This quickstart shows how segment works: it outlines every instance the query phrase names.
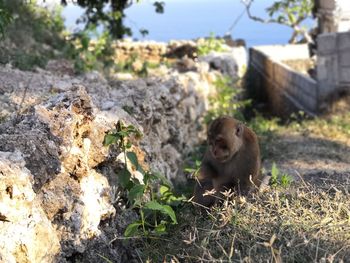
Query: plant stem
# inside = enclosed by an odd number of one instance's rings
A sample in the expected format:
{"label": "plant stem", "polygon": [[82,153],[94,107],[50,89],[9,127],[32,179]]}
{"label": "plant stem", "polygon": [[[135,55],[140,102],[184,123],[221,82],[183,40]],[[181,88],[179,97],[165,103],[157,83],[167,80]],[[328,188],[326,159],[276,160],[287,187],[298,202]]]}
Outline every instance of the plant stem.
{"label": "plant stem", "polygon": [[144,234],[146,234],[145,223],[144,214],[142,209],[140,209],[140,213],[141,217],[142,226]]}

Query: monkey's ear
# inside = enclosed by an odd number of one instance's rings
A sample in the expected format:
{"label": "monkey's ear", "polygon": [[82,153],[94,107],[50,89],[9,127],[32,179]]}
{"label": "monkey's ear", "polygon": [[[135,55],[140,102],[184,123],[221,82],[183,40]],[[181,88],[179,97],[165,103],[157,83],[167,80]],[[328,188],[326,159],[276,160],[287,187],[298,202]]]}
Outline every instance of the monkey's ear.
{"label": "monkey's ear", "polygon": [[238,123],[236,127],[236,132],[235,130],[236,136],[241,137],[242,137],[243,133],[244,127],[242,123]]}

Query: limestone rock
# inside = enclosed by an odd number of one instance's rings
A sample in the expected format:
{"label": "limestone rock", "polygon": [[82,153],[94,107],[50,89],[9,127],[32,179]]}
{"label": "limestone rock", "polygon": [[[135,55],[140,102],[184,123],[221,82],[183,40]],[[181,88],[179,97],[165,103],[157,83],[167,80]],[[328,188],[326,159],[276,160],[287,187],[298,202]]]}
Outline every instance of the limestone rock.
{"label": "limestone rock", "polygon": [[[82,86],[74,85],[69,91],[56,95],[47,101],[32,108],[25,114],[17,116],[0,125],[0,141],[1,149],[21,152],[25,158],[19,160],[19,169],[15,165],[17,164],[12,155],[6,154],[0,166],[2,178],[0,176],[1,193],[4,207],[0,209],[0,213],[13,222],[15,215],[5,197],[10,198],[15,193],[21,196],[23,191],[24,201],[17,204],[18,211],[26,211],[26,206],[35,207],[33,223],[42,221],[43,226],[20,225],[23,229],[18,233],[29,232],[25,237],[27,243],[35,244],[35,249],[21,241],[25,245],[17,247],[5,247],[4,255],[14,262],[53,262],[53,250],[56,259],[62,260],[78,251],[83,254],[90,239],[103,235],[99,227],[102,220],[113,218],[116,212],[112,202],[110,185],[107,177],[96,170],[96,167],[108,159],[110,155],[108,148],[103,146],[104,134],[113,127],[118,120],[118,116],[109,118],[99,112],[94,106],[90,97]],[[50,239],[47,235],[52,235],[54,239],[46,255],[47,244],[39,244]],[[1,241],[8,234],[0,230]],[[20,229],[18,225],[12,229],[4,229],[10,233],[16,229]],[[17,259],[18,255],[28,258],[28,261]],[[25,182],[25,188],[18,190],[18,185],[22,186]],[[24,174],[17,178],[16,173]],[[12,163],[14,167],[6,168]],[[18,215],[19,220],[25,216]],[[30,219],[23,220],[25,224]],[[36,240],[42,237],[44,241]],[[22,180],[26,175],[27,181]],[[32,187],[38,194],[33,193]]]}
{"label": "limestone rock", "polygon": [[247,67],[247,53],[245,47],[235,47],[226,52],[212,52],[205,56],[199,58],[199,61],[205,61],[210,65],[212,69],[219,70],[223,74],[225,74],[231,77],[243,77],[244,74]]}
{"label": "limestone rock", "polygon": [[1,262],[17,263],[24,262],[53,262],[60,251],[59,237],[52,223],[47,217],[41,206],[40,201],[32,189],[33,177],[29,170],[25,166],[25,162],[20,153],[0,152],[0,213],[5,216],[8,221],[0,221],[0,258]]}
{"label": "limestone rock", "polygon": [[[118,178],[115,170],[121,167],[117,161],[121,151],[116,147],[103,147],[103,140],[106,132],[115,127],[116,123],[120,120],[133,125],[142,132],[143,137],[140,142],[135,141],[135,149],[143,166],[160,173],[169,179],[182,180],[182,156],[191,151],[195,145],[205,138],[205,128],[198,125],[203,117],[208,106],[208,95],[212,93],[214,88],[212,83],[217,76],[217,72],[208,72],[208,64],[201,62],[197,70],[184,73],[171,71],[163,76],[129,80],[107,79],[97,72],[93,72],[77,77],[53,74],[43,70],[38,73],[0,68],[0,109],[6,103],[7,120],[0,123],[0,151],[13,152],[17,151],[22,155],[21,168],[29,174],[25,194],[32,197],[31,205],[36,205],[40,211],[37,217],[48,225],[47,229],[55,240],[49,253],[56,253],[55,257],[45,258],[40,261],[30,258],[28,262],[67,262],[69,258],[84,262],[102,262],[96,251],[102,251],[104,256],[112,258],[119,262],[126,262],[134,257],[133,252],[119,242],[109,243],[112,239],[122,234],[128,224],[137,218],[134,212],[124,212],[118,204]],[[16,260],[17,252],[5,246],[6,252],[0,253],[5,261],[9,258]],[[23,226],[28,233],[28,241],[33,243],[35,238],[28,226]],[[38,245],[38,256],[45,252],[46,246]],[[12,217],[10,212],[0,209],[1,215]],[[0,242],[8,235],[0,230]],[[13,183],[21,184],[21,176]],[[6,195],[6,185],[5,190],[0,192],[1,197]],[[9,223],[0,221],[0,228]],[[0,185],[7,180],[0,178]],[[24,207],[31,203],[19,204]]]}

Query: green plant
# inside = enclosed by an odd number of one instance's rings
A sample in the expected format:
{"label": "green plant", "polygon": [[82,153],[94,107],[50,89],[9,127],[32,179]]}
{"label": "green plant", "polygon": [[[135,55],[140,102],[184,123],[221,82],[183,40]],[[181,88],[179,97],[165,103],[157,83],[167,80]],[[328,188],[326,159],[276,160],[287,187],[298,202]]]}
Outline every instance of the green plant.
{"label": "green plant", "polygon": [[208,123],[214,119],[220,116],[224,115],[228,115],[233,116],[239,119],[243,119],[243,114],[238,110],[240,110],[247,106],[251,103],[250,100],[237,100],[237,96],[241,93],[242,89],[238,88],[239,84],[238,85],[239,79],[233,80],[229,77],[221,77],[216,80],[214,84],[216,88],[216,95],[209,98],[210,109],[205,117],[205,122]]}
{"label": "green plant", "polygon": [[289,175],[285,173],[281,174],[275,163],[273,163],[271,170],[271,177],[270,182],[271,186],[276,187],[280,186],[284,188],[289,187],[293,181],[293,178]]}
{"label": "green plant", "polygon": [[68,44],[64,37],[64,21],[61,15],[62,7],[60,6],[50,9],[45,8],[37,4],[38,1],[8,0],[0,0],[0,13],[5,12],[12,17],[11,23],[7,24],[5,37],[6,41],[0,43],[0,63],[5,64],[10,63],[15,67],[25,70],[32,70],[35,66],[44,67],[48,60],[65,57],[62,51],[67,48]]}
{"label": "green plant", "polygon": [[1,37],[4,37],[4,31],[7,25],[11,22],[12,18],[12,16],[9,12],[4,5],[4,4],[3,0],[0,0],[0,33]]}
{"label": "green plant", "polygon": [[[145,170],[140,164],[137,156],[135,152],[131,151],[132,145],[129,139],[131,135],[141,136],[140,132],[132,125],[125,126],[120,120],[116,125],[116,129],[109,131],[104,140],[104,145],[116,144],[121,149],[124,154],[125,168],[118,174],[121,185],[127,193],[129,203],[131,207],[139,212],[140,219],[128,225],[123,235],[128,236],[143,235],[147,236],[153,234],[159,235],[167,232],[167,228],[173,224],[177,224],[177,219],[173,208],[179,205],[185,199],[182,197],[176,197],[171,190],[171,185],[167,179],[160,174]],[[131,169],[142,174],[143,178],[142,182],[132,176]],[[132,166],[128,168],[128,159]]]}
{"label": "green plant", "polygon": [[90,27],[72,36],[71,42],[73,46],[71,49],[67,50],[68,55],[75,60],[75,67],[78,72],[82,72],[94,69],[102,69],[110,67],[113,65],[113,61],[112,57],[114,50],[111,48],[112,44],[112,40],[107,31],[99,33],[95,26],[90,26]]}
{"label": "green plant", "polygon": [[197,176],[198,173],[201,165],[201,161],[197,159],[196,161],[195,159],[193,166],[194,164],[194,168],[192,167],[186,167],[184,170],[185,172],[190,173],[193,177]]}
{"label": "green plant", "polygon": [[216,39],[214,34],[212,32],[208,38],[198,42],[198,44],[197,51],[199,56],[207,55],[208,54],[212,51],[221,52],[225,51],[225,49],[223,45],[226,42],[222,39]]}

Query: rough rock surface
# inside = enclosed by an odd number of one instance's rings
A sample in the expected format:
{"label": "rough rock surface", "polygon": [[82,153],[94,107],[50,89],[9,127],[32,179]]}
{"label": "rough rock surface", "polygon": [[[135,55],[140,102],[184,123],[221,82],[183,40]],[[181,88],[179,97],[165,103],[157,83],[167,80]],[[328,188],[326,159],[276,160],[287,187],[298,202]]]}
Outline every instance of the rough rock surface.
{"label": "rough rock surface", "polygon": [[[160,172],[170,178],[179,178],[181,171],[182,154],[188,152],[204,136],[204,128],[195,126],[202,117],[207,106],[207,97],[212,91],[211,81],[215,79],[216,73],[204,72],[188,72],[161,79],[157,78],[141,79],[126,81],[112,80],[108,81],[97,73],[90,73],[83,76],[74,78],[67,75],[54,75],[44,71],[36,73],[0,68],[1,98],[7,97],[5,110],[8,116],[0,125],[0,151],[7,152],[1,155],[1,199],[0,214],[10,221],[0,222],[0,237],[6,237],[16,229],[21,229],[24,234],[3,240],[0,253],[3,262],[70,262],[76,260],[86,262],[105,262],[98,254],[119,262],[134,260],[135,255],[119,241],[110,242],[113,238],[121,236],[127,225],[136,218],[135,213],[122,211],[116,202],[118,198],[116,168],[116,158],[120,153],[117,149],[104,147],[102,143],[106,132],[114,127],[118,120],[122,120],[137,127],[144,135],[137,150],[152,170]],[[14,221],[18,209],[24,214]],[[13,204],[12,196],[20,199]],[[23,225],[28,221],[35,225]],[[17,155],[18,162],[11,160]],[[21,191],[18,185],[25,185]],[[47,249],[48,240],[51,246]],[[22,174],[17,179],[16,174]]]}
{"label": "rough rock surface", "polygon": [[[136,258],[133,249],[124,245],[118,238],[123,235],[126,226],[137,218],[135,212],[123,210],[119,192],[116,170],[124,160],[118,147],[103,147],[103,140],[106,132],[115,127],[116,123],[121,120],[138,128],[144,137],[133,147],[143,165],[172,179],[177,180],[185,179],[182,175],[182,156],[192,150],[205,136],[205,127],[199,126],[208,106],[208,96],[215,92],[213,84],[220,72],[211,70],[207,62],[189,62],[185,59],[177,64],[182,70],[160,68],[153,70],[152,77],[141,79],[129,78],[122,80],[116,76],[107,79],[97,72],[93,72],[80,76],[73,76],[69,62],[50,63],[47,70],[38,69],[34,72],[25,72],[7,67],[0,67],[0,262],[106,262],[100,255],[116,262],[133,262]],[[158,53],[167,51],[160,47]],[[139,179],[137,173],[132,174]]]}
{"label": "rough rock surface", "polygon": [[[23,189],[24,195],[29,195],[23,202],[18,204],[18,210],[26,209],[26,206],[35,207],[40,213],[33,218],[38,221],[42,221],[47,231],[43,232],[39,223],[37,228],[24,227],[23,231],[30,231],[31,235],[37,238],[41,238],[36,245],[36,251],[46,247],[47,235],[53,238],[52,246],[56,245],[55,250],[47,255],[42,251],[43,255],[28,255],[30,262],[51,262],[53,255],[57,254],[55,259],[61,261],[77,252],[83,253],[86,249],[88,240],[101,235],[99,227],[101,221],[113,217],[116,213],[112,203],[111,190],[107,177],[101,174],[94,168],[105,160],[109,155],[108,149],[102,144],[105,133],[112,128],[117,118],[113,121],[95,114],[93,105],[90,98],[82,86],[73,86],[70,91],[56,95],[46,102],[30,108],[26,113],[16,117],[0,125],[0,132],[1,150],[20,152],[24,157],[18,169],[26,169],[22,173],[28,177],[26,184],[27,189]],[[3,209],[0,210],[10,221],[2,224],[14,229],[20,227],[22,223],[16,220],[12,221],[12,211],[7,211],[11,206],[11,193],[10,199],[2,198]],[[11,175],[11,170],[5,168],[0,173],[6,177],[0,181],[6,193],[6,189],[17,189],[21,179],[12,178],[12,181],[8,181]],[[3,245],[9,252],[3,256],[5,263],[13,257],[15,262],[25,262],[11,250],[16,240],[10,239]],[[8,155],[2,158],[9,157],[2,162],[10,162],[12,155]],[[37,240],[32,237],[28,237],[28,243]],[[0,231],[0,236],[7,236],[4,232]],[[44,257],[37,261],[34,257]],[[34,250],[27,248],[28,252]]]}
{"label": "rough rock surface", "polygon": [[45,214],[40,201],[37,197],[32,188],[33,176],[25,166],[25,161],[19,152],[0,152],[0,214],[5,217],[5,221],[0,220],[0,261],[9,263],[24,262],[53,262],[56,256],[60,251],[59,237],[52,223]]}
{"label": "rough rock surface", "polygon": [[[8,116],[20,108],[22,111],[51,97],[69,90],[73,85],[83,85],[97,108],[101,111],[100,115],[109,118],[117,116],[122,119],[126,119],[143,131],[144,135],[141,146],[147,153],[152,169],[156,170],[170,178],[175,178],[178,174],[179,167],[181,163],[181,155],[189,151],[204,138],[205,130],[201,127],[196,126],[208,107],[208,96],[214,92],[213,82],[219,73],[209,71],[209,67],[199,64],[197,72],[187,72],[182,74],[175,72],[161,78],[157,77],[121,81],[116,79],[107,80],[97,72],[92,72],[80,77],[71,77],[67,75],[54,75],[43,70],[37,73],[19,71],[6,68],[0,68],[0,90],[4,90],[0,95],[0,102],[3,116]],[[40,119],[61,118],[53,114],[56,110],[52,110],[51,115],[46,116],[44,110]],[[0,146],[0,150],[11,151],[16,147],[7,145]],[[39,186],[47,180],[47,174],[42,172],[43,180],[36,182]],[[171,158],[167,158],[163,153],[169,151],[173,153]],[[13,132],[7,135],[5,131],[0,136],[12,137]],[[72,128],[65,128],[65,133],[73,133]],[[34,147],[26,149],[28,157],[32,155],[27,152]],[[43,126],[42,133],[48,133]],[[57,154],[51,154],[52,160],[55,155],[57,160]],[[70,124],[78,120],[70,120]],[[47,138],[55,135],[47,134]],[[49,148],[45,145],[43,151]],[[45,137],[43,144],[48,141]],[[38,136],[36,132],[31,136]],[[61,114],[70,114],[65,111]],[[6,132],[9,128],[3,127]],[[56,140],[50,139],[53,144]],[[47,167],[38,167],[43,170]],[[70,167],[65,167],[69,172]],[[55,127],[55,131],[61,127]],[[5,102],[1,103],[2,98]]]}
{"label": "rough rock surface", "polygon": [[203,61],[208,63],[211,68],[219,70],[222,73],[229,76],[234,77],[234,76],[243,77],[245,73],[248,58],[247,57],[247,53],[245,47],[237,47],[233,48],[230,48],[230,50],[226,52],[212,52],[205,56],[199,58],[199,61]]}

